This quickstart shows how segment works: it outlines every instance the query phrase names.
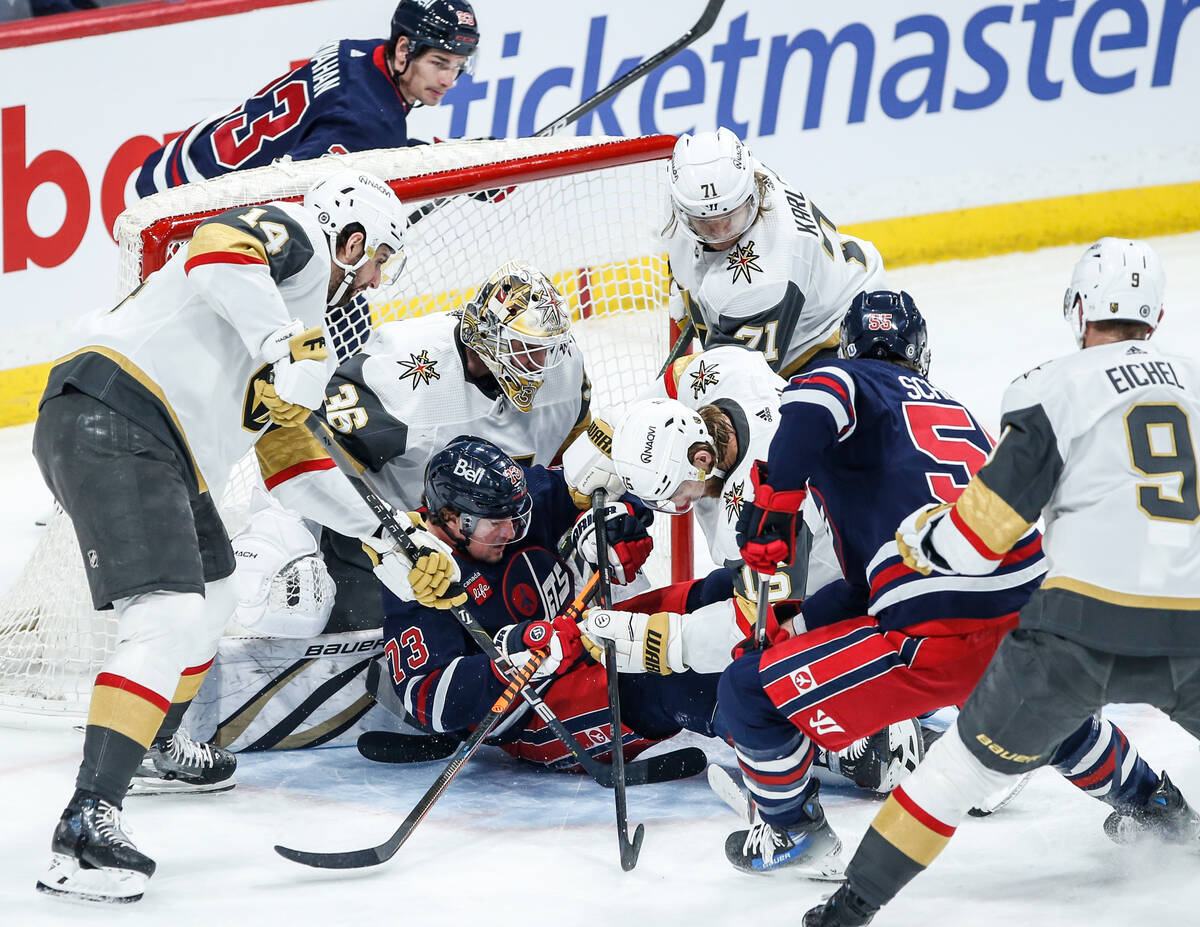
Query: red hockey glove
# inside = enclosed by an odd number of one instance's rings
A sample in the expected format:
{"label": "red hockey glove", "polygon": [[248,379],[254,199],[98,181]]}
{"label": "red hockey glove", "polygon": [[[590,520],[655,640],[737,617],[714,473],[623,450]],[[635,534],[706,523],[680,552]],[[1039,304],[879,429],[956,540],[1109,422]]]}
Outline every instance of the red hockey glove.
{"label": "red hockey glove", "polygon": [[501,654],[515,666],[520,667],[529,660],[534,650],[549,650],[549,655],[531,678],[538,679],[567,672],[582,655],[583,649],[579,630],[574,622],[559,616],[552,621],[543,620],[529,621],[503,627],[495,635],[494,642]]}
{"label": "red hockey glove", "polygon": [[743,505],[736,527],[737,542],[744,562],[760,574],[773,575],[779,564],[791,564],[795,555],[795,539],[797,514],[806,497],[806,489],[776,491],[767,482],[767,469],[764,461],[756,461],[750,475],[755,492],[754,502]]}
{"label": "red hockey glove", "polygon": [[[640,518],[629,503],[617,501],[607,504],[603,510],[609,548],[609,562],[614,584],[623,585],[631,582],[652,551],[653,541],[646,529],[653,515],[646,509]],[[569,543],[577,559],[596,569],[598,563],[593,516],[593,512],[589,509],[579,516],[571,529]]]}

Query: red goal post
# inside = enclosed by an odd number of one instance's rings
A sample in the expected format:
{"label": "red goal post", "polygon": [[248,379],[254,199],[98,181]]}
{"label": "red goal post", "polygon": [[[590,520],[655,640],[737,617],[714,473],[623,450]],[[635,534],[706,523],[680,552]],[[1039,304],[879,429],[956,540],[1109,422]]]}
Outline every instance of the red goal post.
{"label": "red goal post", "polygon": [[[408,264],[396,286],[372,302],[372,324],[460,307],[490,273],[507,260],[522,258],[550,275],[571,305],[576,339],[582,348],[593,387],[593,412],[613,419],[653,381],[677,334],[667,313],[668,273],[659,234],[669,213],[664,170],[675,140],[670,135],[627,138],[555,137],[454,142],[275,164],[169,190],[135,204],[117,219],[116,234],[121,253],[117,300],[124,297],[189,239],[198,222],[223,210],[275,200],[298,200],[313,182],[336,168],[364,169],[386,180],[410,210],[436,203],[408,232]],[[0,601],[0,705],[69,715],[84,712],[93,676],[115,642],[115,620],[90,608],[79,551],[65,515],[50,524],[21,576]],[[691,519],[659,517],[650,576],[655,585],[692,576]],[[237,469],[221,497],[221,508],[231,533],[238,529],[257,470],[247,461]],[[484,192],[506,191],[496,202]]]}

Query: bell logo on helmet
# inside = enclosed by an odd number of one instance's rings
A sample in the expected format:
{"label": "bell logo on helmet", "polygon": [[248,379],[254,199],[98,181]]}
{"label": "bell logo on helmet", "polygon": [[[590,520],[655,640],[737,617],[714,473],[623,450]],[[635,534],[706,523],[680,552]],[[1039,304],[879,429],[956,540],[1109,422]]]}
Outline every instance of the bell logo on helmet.
{"label": "bell logo on helmet", "polygon": [[455,461],[455,465],[453,471],[454,475],[462,477],[472,483],[479,484],[486,470],[483,466],[477,467],[471,467],[466,459],[461,458]]}

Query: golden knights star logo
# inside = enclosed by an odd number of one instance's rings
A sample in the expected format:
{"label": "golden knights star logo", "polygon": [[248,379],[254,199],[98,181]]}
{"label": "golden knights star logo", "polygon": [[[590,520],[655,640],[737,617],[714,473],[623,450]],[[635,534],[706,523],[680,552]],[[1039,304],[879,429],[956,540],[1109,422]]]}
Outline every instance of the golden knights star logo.
{"label": "golden knights star logo", "polygon": [[740,515],[743,502],[744,488],[744,480],[732,485],[723,495],[723,500],[728,521],[735,521]]}
{"label": "golden knights star logo", "polygon": [[705,393],[708,387],[714,386],[719,382],[718,365],[714,364],[706,365],[704,360],[700,360],[695,370],[689,373],[692,381],[690,385],[692,390],[694,399],[699,399],[701,395]]}
{"label": "golden knights star logo", "polygon": [[437,361],[429,359],[427,350],[423,350],[420,354],[410,354],[411,361],[400,360],[396,362],[406,370],[400,376],[401,380],[411,377],[412,381],[411,385],[414,390],[422,383],[427,384],[436,379],[440,379],[440,374],[435,370]]}
{"label": "golden knights star logo", "polygon": [[745,247],[737,244],[727,257],[728,269],[732,271],[732,283],[736,283],[740,276],[744,275],[746,283],[751,283],[751,271],[763,272],[757,261],[759,257],[754,250],[754,241],[748,241]]}

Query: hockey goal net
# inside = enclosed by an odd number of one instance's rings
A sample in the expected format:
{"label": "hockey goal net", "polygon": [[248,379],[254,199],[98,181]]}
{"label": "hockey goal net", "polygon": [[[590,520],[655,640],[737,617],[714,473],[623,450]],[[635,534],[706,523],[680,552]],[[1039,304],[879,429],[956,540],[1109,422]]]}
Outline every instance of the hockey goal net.
{"label": "hockey goal net", "polygon": [[[118,300],[186,243],[199,221],[222,210],[274,200],[297,200],[316,179],[339,167],[365,169],[387,180],[410,210],[433,204],[408,232],[407,266],[398,285],[371,305],[372,323],[458,308],[490,273],[509,259],[522,259],[549,274],[570,302],[575,330],[593,386],[593,412],[613,418],[652,381],[668,352],[675,332],[667,313],[668,273],[658,234],[668,213],[664,172],[675,139],[667,135],[636,138],[549,138],[457,142],[277,164],[171,190],[135,204],[118,219],[116,231],[121,254]],[[0,602],[0,708],[72,716],[85,713],[93,679],[116,642],[115,616],[91,609],[80,553],[68,517],[55,513],[22,573]],[[647,569],[655,585],[692,573],[690,536],[679,519],[658,519],[655,556]],[[232,535],[241,526],[257,471],[250,459],[239,465],[220,499],[222,514]]]}

